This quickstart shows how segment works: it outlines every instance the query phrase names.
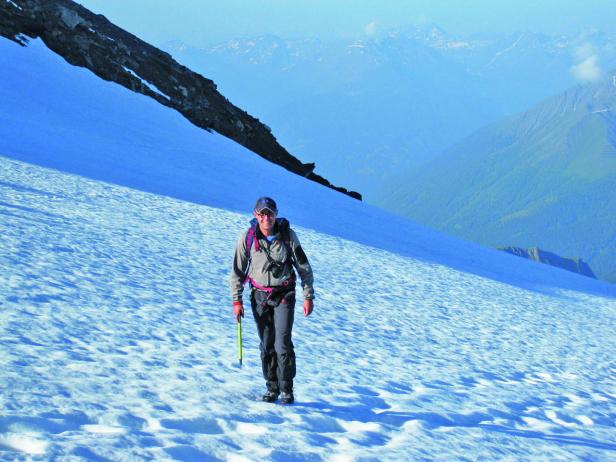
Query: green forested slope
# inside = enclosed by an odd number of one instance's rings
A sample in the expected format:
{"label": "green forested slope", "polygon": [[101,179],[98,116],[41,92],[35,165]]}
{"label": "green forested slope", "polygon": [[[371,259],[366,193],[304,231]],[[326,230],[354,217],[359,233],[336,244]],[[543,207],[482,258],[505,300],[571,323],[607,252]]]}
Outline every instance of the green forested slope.
{"label": "green forested slope", "polygon": [[523,114],[511,117],[481,130],[450,149],[420,170],[406,173],[381,196],[380,205],[429,225],[489,246],[539,247],[566,256],[578,256],[587,261],[600,278],[616,282],[616,84],[611,76],[599,84],[578,87],[544,102]]}

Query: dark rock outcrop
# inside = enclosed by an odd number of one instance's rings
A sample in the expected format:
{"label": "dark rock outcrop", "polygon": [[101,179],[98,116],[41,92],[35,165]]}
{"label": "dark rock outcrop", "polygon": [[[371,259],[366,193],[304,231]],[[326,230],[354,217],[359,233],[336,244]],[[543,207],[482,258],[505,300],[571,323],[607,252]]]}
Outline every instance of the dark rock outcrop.
{"label": "dark rock outcrop", "polygon": [[542,250],[537,247],[534,247],[527,249],[516,247],[503,247],[498,249],[502,251],[538,262],[547,264],[554,266],[589,277],[596,279],[596,276],[588,264],[579,258],[565,258],[553,253]]}
{"label": "dark rock outcrop", "polygon": [[69,63],[87,68],[103,79],[114,82],[155,99],[161,104],[175,109],[196,125],[207,130],[213,130],[235,141],[268,160],[304,177],[361,200],[361,194],[331,185],[327,180],[313,172],[315,164],[304,164],[285,150],[276,140],[267,126],[244,111],[236,107],[217,91],[214,82],[177,63],[170,55],[150,45],[108,21],[104,16],[95,14],[71,0],[1,0],[0,5],[0,35],[25,46],[29,38],[41,38],[48,48],[59,54]]}

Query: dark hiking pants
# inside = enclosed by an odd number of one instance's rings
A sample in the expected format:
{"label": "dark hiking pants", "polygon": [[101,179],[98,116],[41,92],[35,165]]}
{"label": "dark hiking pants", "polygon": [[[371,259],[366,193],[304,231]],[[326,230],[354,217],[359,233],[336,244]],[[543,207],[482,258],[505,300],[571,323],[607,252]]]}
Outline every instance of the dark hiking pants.
{"label": "dark hiking pants", "polygon": [[270,296],[267,292],[252,289],[251,298],[251,304],[254,318],[256,322],[260,341],[260,347],[263,375],[266,381],[268,390],[275,392],[292,392],[293,382],[296,372],[296,368],[294,348],[292,341],[292,328],[294,319],[295,297],[294,288],[284,294]]}

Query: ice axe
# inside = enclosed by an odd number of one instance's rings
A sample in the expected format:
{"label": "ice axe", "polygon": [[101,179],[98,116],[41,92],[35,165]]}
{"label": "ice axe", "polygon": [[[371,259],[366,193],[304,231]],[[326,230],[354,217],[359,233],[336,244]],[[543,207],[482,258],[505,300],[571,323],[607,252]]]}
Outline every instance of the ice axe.
{"label": "ice axe", "polygon": [[241,316],[239,316],[238,319],[238,352],[239,366],[241,369],[243,360],[242,339],[242,327]]}

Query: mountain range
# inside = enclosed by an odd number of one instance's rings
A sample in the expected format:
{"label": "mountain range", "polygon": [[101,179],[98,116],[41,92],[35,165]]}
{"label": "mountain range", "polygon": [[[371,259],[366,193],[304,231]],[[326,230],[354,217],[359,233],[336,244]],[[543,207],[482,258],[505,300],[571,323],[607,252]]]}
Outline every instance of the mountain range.
{"label": "mountain range", "polygon": [[326,42],[316,39],[290,40],[274,36],[246,37],[207,47],[201,47],[179,42],[161,44],[175,59],[215,79],[224,93],[271,126],[283,144],[304,159],[316,162],[328,177],[362,192],[367,201],[375,199],[394,175],[424,163],[487,124],[519,112],[584,80],[592,80],[616,63],[616,37],[594,32],[567,37],[523,32],[501,37],[462,37],[449,34],[433,24],[392,30],[355,40]]}
{"label": "mountain range", "polygon": [[401,174],[381,197],[379,204],[416,220],[468,239],[494,247],[540,247],[564,256],[577,255],[587,261],[599,278],[616,282],[616,143],[616,75],[608,75],[598,83],[577,86],[557,96],[548,99],[524,113],[507,118],[480,130],[457,144],[421,168]]}

